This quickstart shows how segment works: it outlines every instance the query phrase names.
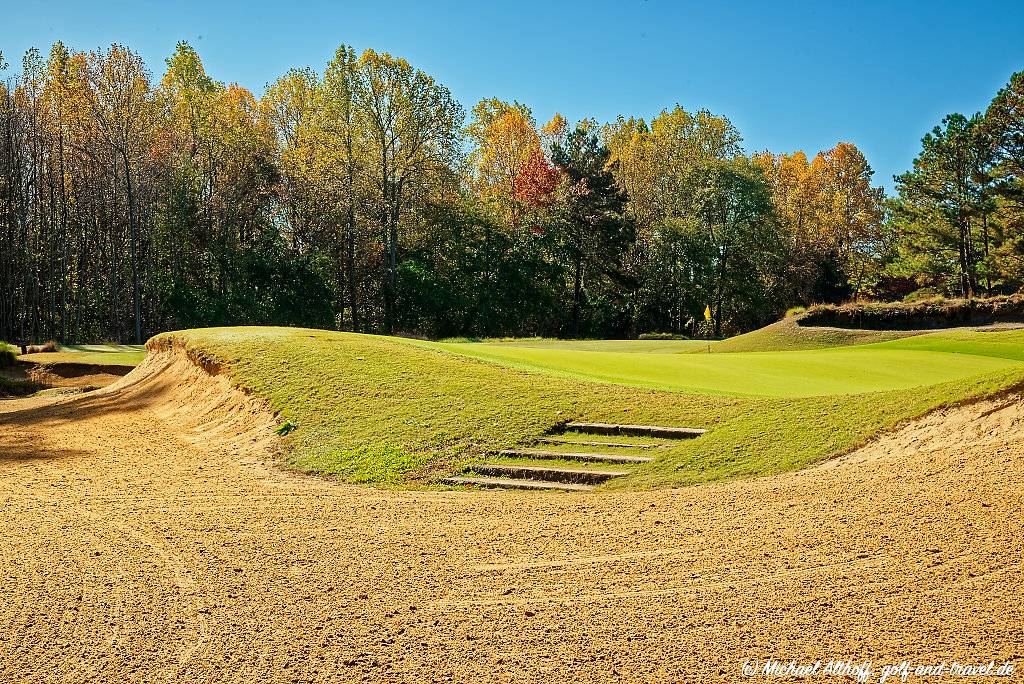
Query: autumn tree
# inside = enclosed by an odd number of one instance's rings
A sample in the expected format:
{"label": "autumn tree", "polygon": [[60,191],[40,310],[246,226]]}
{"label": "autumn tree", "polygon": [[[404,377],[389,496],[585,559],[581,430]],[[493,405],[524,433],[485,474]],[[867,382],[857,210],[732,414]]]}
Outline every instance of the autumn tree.
{"label": "autumn tree", "polygon": [[705,307],[712,308],[711,334],[725,334],[765,323],[794,303],[840,300],[851,295],[898,296],[906,281],[957,293],[1012,291],[1024,282],[1021,197],[1021,76],[1015,74],[982,117],[951,117],[925,141],[914,171],[899,179],[900,197],[884,205],[865,156],[848,142],[816,155],[762,153],[746,158],[738,131],[727,118],[702,110],[666,109],[650,120],[625,115],[603,126],[587,117],[572,128],[560,114],[538,128],[527,104],[489,99],[477,104],[466,127],[462,110],[445,87],[401,58],[342,46],[323,68],[290,69],[259,95],[208,74],[199,55],[187,42],[177,45],[158,84],[152,83],[140,58],[123,46],[83,53],[56,42],[47,55],[33,49],[0,87],[0,290],[0,339],[137,339],[169,327],[266,323],[436,335],[636,335],[646,331],[700,333]]}
{"label": "autumn tree", "polygon": [[90,87],[86,90],[98,130],[121,166],[124,181],[126,211],[129,237],[134,321],[134,337],[137,344],[142,342],[142,312],[140,278],[140,217],[138,178],[141,174],[155,120],[155,108],[148,74],[141,57],[123,46],[115,44],[107,51],[89,53],[85,73]]}
{"label": "autumn tree", "polygon": [[563,175],[559,168],[549,162],[539,147],[532,150],[523,167],[519,170],[515,184],[516,199],[525,206],[533,209],[548,207],[556,200],[556,191]]}
{"label": "autumn tree", "polygon": [[705,162],[693,191],[693,213],[681,226],[686,233],[697,271],[701,276],[698,282],[706,294],[712,317],[712,335],[720,337],[727,321],[737,330],[763,323],[759,318],[771,311],[769,304],[774,294],[781,293],[783,245],[773,211],[770,187],[760,170],[745,157],[738,156],[726,161],[716,160]]}
{"label": "autumn tree", "polygon": [[204,259],[214,240],[210,225],[209,202],[213,185],[212,172],[214,165],[213,121],[215,102],[223,87],[208,76],[198,55],[188,43],[180,42],[166,62],[167,69],[156,92],[156,100],[161,112],[161,120],[156,147],[161,170],[166,180],[156,211],[157,229],[168,236],[168,297],[179,297],[181,288],[186,287],[195,279],[213,278]]}
{"label": "autumn tree", "polygon": [[406,60],[367,49],[356,63],[353,78],[353,96],[356,106],[358,124],[368,137],[368,173],[377,192],[375,211],[380,229],[384,275],[383,281],[384,331],[394,332],[396,319],[395,300],[400,247],[400,227],[404,208],[410,195],[428,185],[453,164],[459,153],[459,134],[464,116],[463,110],[447,89],[425,73],[412,67]]}
{"label": "autumn tree", "polygon": [[326,118],[321,109],[323,101],[319,76],[310,68],[290,70],[267,88],[261,102],[264,115],[274,131],[277,150],[276,159],[280,173],[280,207],[285,215],[289,241],[298,252],[310,249],[319,242],[319,235],[332,220],[331,192],[328,188],[329,177],[324,174],[334,170],[327,157],[328,140],[319,134],[319,125]]}
{"label": "autumn tree", "polygon": [[852,144],[840,143],[829,150],[817,154],[811,162],[801,150],[791,154],[773,154],[766,152],[753,155],[752,162],[763,172],[771,187],[774,210],[787,237],[790,281],[796,300],[804,304],[826,301],[840,301],[851,295],[856,296],[879,267],[884,192],[870,184],[873,173],[863,154]]}
{"label": "autumn tree", "polygon": [[882,206],[884,191],[871,186],[873,171],[864,156],[856,146],[849,143],[840,143],[833,148],[817,156],[812,164],[812,171],[820,198],[818,221],[821,230],[851,286],[853,296],[857,297],[864,284],[865,278],[875,263],[883,215]]}
{"label": "autumn tree", "polygon": [[613,174],[607,169],[610,153],[590,126],[578,125],[576,129],[566,135],[563,142],[555,144],[551,158],[565,176],[563,192],[564,199],[555,224],[571,279],[571,333],[577,337],[582,331],[582,316],[587,291],[592,298],[603,292],[614,295],[621,284],[621,258],[631,239],[631,228],[624,215],[628,195],[616,184]]}
{"label": "autumn tree", "polygon": [[703,110],[693,113],[677,106],[663,111],[649,123],[641,119],[621,117],[601,129],[602,137],[610,150],[609,168],[628,196],[627,213],[636,227],[636,238],[625,257],[632,287],[627,304],[632,330],[651,325],[681,333],[691,319],[696,291],[688,254],[677,228],[693,216],[694,193],[708,162],[727,160],[741,154],[740,135],[728,119]]}
{"label": "autumn tree", "polygon": [[[321,89],[321,103],[318,129],[324,142],[327,165],[336,171],[330,175],[334,189],[332,207],[343,216],[344,234],[338,234],[338,244],[341,249],[336,250],[338,262],[339,283],[347,294],[347,305],[352,330],[361,330],[360,300],[358,295],[360,278],[355,267],[360,253],[367,250],[357,251],[362,233],[357,227],[357,207],[365,193],[363,185],[367,144],[364,132],[357,129],[358,121],[355,108],[355,79],[358,60],[355,52],[350,46],[342,45],[326,68]],[[343,314],[346,307],[344,302],[341,307]]]}
{"label": "autumn tree", "polygon": [[472,111],[472,119],[466,129],[475,146],[470,158],[473,166],[473,185],[482,196],[498,204],[512,227],[517,227],[522,212],[520,183],[531,160],[535,167],[541,156],[541,139],[529,108],[517,102],[509,104],[496,99],[487,99],[477,104]]}

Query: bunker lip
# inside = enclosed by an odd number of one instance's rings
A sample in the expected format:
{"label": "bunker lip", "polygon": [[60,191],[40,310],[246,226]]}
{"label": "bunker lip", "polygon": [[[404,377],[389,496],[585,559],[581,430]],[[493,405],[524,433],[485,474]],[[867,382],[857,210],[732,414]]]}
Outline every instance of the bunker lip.
{"label": "bunker lip", "polygon": [[199,364],[180,342],[147,346],[148,352],[143,362],[128,373],[96,394],[113,397],[128,402],[139,400],[152,407],[154,412],[164,421],[172,421],[183,429],[188,440],[196,444],[206,444],[213,448],[225,448],[248,454],[277,454],[279,440],[274,432],[277,420],[265,402],[233,386],[220,364]]}
{"label": "bunker lip", "polygon": [[19,358],[10,372],[11,376],[20,380],[26,380],[43,388],[70,387],[97,388],[109,385],[131,372],[135,366],[111,364],[97,364],[60,362],[50,363],[34,359],[30,360]]}

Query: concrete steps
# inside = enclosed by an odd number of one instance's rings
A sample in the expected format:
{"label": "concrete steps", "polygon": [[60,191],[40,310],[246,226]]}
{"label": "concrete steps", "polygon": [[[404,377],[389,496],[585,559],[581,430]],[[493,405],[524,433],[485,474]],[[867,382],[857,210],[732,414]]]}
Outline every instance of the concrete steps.
{"label": "concrete steps", "polygon": [[593,485],[600,484],[612,478],[627,475],[630,471],[620,470],[590,470],[528,465],[495,463],[473,465],[472,470],[475,474],[488,477],[498,477],[535,480],[560,483]]}
{"label": "concrete steps", "polygon": [[627,464],[635,464],[646,463],[654,461],[654,457],[588,452],[568,452],[551,450],[529,449],[510,449],[500,451],[499,455],[512,458],[523,458],[547,460],[568,460],[598,463]]}
{"label": "concrete steps", "polygon": [[618,424],[590,422],[570,422],[565,425],[565,429],[569,430],[602,435],[619,435],[640,436],[675,439],[681,439],[694,438],[704,434],[706,430],[697,428],[645,425]]}
{"label": "concrete steps", "polygon": [[[572,451],[549,449],[527,448],[506,449],[498,452],[494,461],[467,466],[463,472],[445,478],[440,482],[451,486],[584,492],[615,478],[630,475],[629,466],[637,466],[655,461],[655,457],[628,453],[610,453],[588,449],[632,449],[639,450],[665,446],[664,442],[640,442],[600,439],[607,435],[668,439],[691,439],[705,433],[702,429],[679,427],[582,422],[572,422],[555,429],[562,431],[573,431],[573,437],[551,436],[538,439],[540,443],[562,446]],[[595,465],[578,468],[554,463],[550,461],[576,461]]]}
{"label": "concrete steps", "polygon": [[601,441],[572,440],[568,439],[551,437],[541,437],[538,442],[544,444],[559,445],[588,446],[606,448],[624,448],[647,449],[663,446],[659,443],[641,443]]}
{"label": "concrete steps", "polygon": [[481,487],[515,489],[538,490],[581,491],[588,491],[593,489],[594,485],[575,484],[524,479],[514,479],[498,477],[453,476],[443,479],[442,484],[453,485],[472,485]]}

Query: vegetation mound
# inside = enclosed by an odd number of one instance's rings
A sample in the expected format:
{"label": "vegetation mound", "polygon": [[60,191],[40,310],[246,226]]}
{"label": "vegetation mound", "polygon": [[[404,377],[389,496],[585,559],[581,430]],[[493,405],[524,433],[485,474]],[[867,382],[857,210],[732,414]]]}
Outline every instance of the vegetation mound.
{"label": "vegetation mound", "polygon": [[[168,333],[150,340],[150,350],[183,349],[192,361],[266,403],[279,425],[290,424],[289,434],[282,437],[286,464],[301,471],[336,476],[344,481],[424,486],[500,450],[534,442],[556,425],[573,420],[708,428],[703,437],[659,450],[656,462],[640,465],[630,475],[603,485],[607,488],[669,486],[768,474],[799,468],[853,448],[880,433],[937,407],[985,395],[1024,381],[1024,366],[999,361],[985,371],[937,384],[894,390],[826,396],[740,397],[690,391],[666,391],[624,383],[612,384],[549,369],[514,367],[496,360],[473,358],[452,348],[478,345],[446,345],[386,337],[290,328],[219,328]],[[625,354],[635,365],[654,364],[689,354]],[[530,352],[554,354],[564,364],[566,350],[525,349]],[[601,357],[601,352],[578,352],[574,354]],[[862,363],[871,366],[872,358],[863,354]]]}
{"label": "vegetation mound", "polygon": [[751,332],[711,343],[711,351],[718,353],[809,350],[878,343],[902,338],[917,333],[913,331],[873,330],[832,327],[812,327],[803,323],[803,317],[807,314],[797,314]]}
{"label": "vegetation mound", "polygon": [[828,326],[849,329],[888,330],[914,330],[933,329],[1001,323],[1024,323],[1024,294],[1020,293],[1013,295],[971,299],[947,299],[939,297],[922,301],[887,303],[851,303],[840,305],[820,305],[813,307],[796,319],[800,326]]}

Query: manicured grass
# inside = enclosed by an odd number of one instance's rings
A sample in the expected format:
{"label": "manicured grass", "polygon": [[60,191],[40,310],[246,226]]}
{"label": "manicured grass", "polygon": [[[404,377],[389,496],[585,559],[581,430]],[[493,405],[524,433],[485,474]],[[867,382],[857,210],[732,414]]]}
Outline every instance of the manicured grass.
{"label": "manicured grass", "polygon": [[86,353],[140,353],[145,354],[145,345],[123,344],[79,344],[77,345],[61,345],[60,349],[63,351]]}
{"label": "manicured grass", "polygon": [[[762,380],[748,378],[754,363],[736,354],[645,354],[484,345],[440,344],[325,331],[275,328],[226,328],[162,334],[223,365],[235,383],[267,401],[280,418],[298,426],[285,440],[288,464],[301,471],[333,474],[345,481],[422,486],[481,459],[494,450],[528,444],[558,423],[575,420],[682,425],[709,429],[709,434],[656,450],[657,462],[635,467],[633,475],[605,484],[605,488],[672,486],[774,473],[799,468],[858,446],[879,433],[936,407],[987,394],[1024,382],[1024,366],[1009,354],[982,356],[915,349],[867,349],[835,357],[837,351],[750,355],[784,365],[784,373],[765,367]],[[660,390],[640,385],[657,376],[659,364],[687,358],[690,384],[716,384],[705,392]],[[572,356],[597,356],[607,372],[608,354],[640,376],[635,385],[605,383],[581,373]],[[550,370],[533,364],[527,372],[501,355],[506,352],[547,354]],[[886,391],[825,396],[806,395],[809,388],[867,386]],[[760,397],[722,395],[722,387],[759,389]],[[782,385],[787,373],[796,375],[804,396],[796,396]],[[991,351],[995,342],[945,341]],[[729,375],[721,359],[747,365]],[[825,380],[814,380],[821,371],[833,374]],[[861,378],[837,373],[838,366]],[[701,374],[715,377],[714,382],[700,380]]]}
{"label": "manicured grass", "polygon": [[493,340],[482,340],[480,344],[502,348],[513,348],[518,347],[540,349],[595,351],[630,353],[657,353],[662,354],[706,350],[710,343],[702,340],[565,340],[545,338],[525,338],[523,339]]}
{"label": "manicured grass", "polygon": [[[581,351],[467,343],[437,345],[448,351],[547,374],[680,392],[727,394],[742,396],[796,397],[863,393],[915,387],[952,381],[1019,366],[1024,360],[990,353],[982,355],[946,353],[938,342],[935,349],[877,345],[870,349],[855,346],[819,350],[717,354],[650,354],[642,356],[626,352]],[[965,342],[959,345],[967,351],[972,345]]]}
{"label": "manicured grass", "polygon": [[61,345],[60,351],[24,355],[18,358],[23,360],[43,364],[56,364],[60,363],[98,365],[136,366],[145,358],[145,347],[141,345]]}
{"label": "manicured grass", "polygon": [[987,395],[1024,382],[1024,372],[1020,368],[961,381],[908,390],[830,397],[812,397],[784,400],[751,400],[742,413],[717,425],[708,433],[659,456],[655,463],[637,466],[630,476],[610,481],[609,488],[664,487],[774,474],[802,468],[829,457],[845,453],[874,437],[935,408],[970,398]]}

